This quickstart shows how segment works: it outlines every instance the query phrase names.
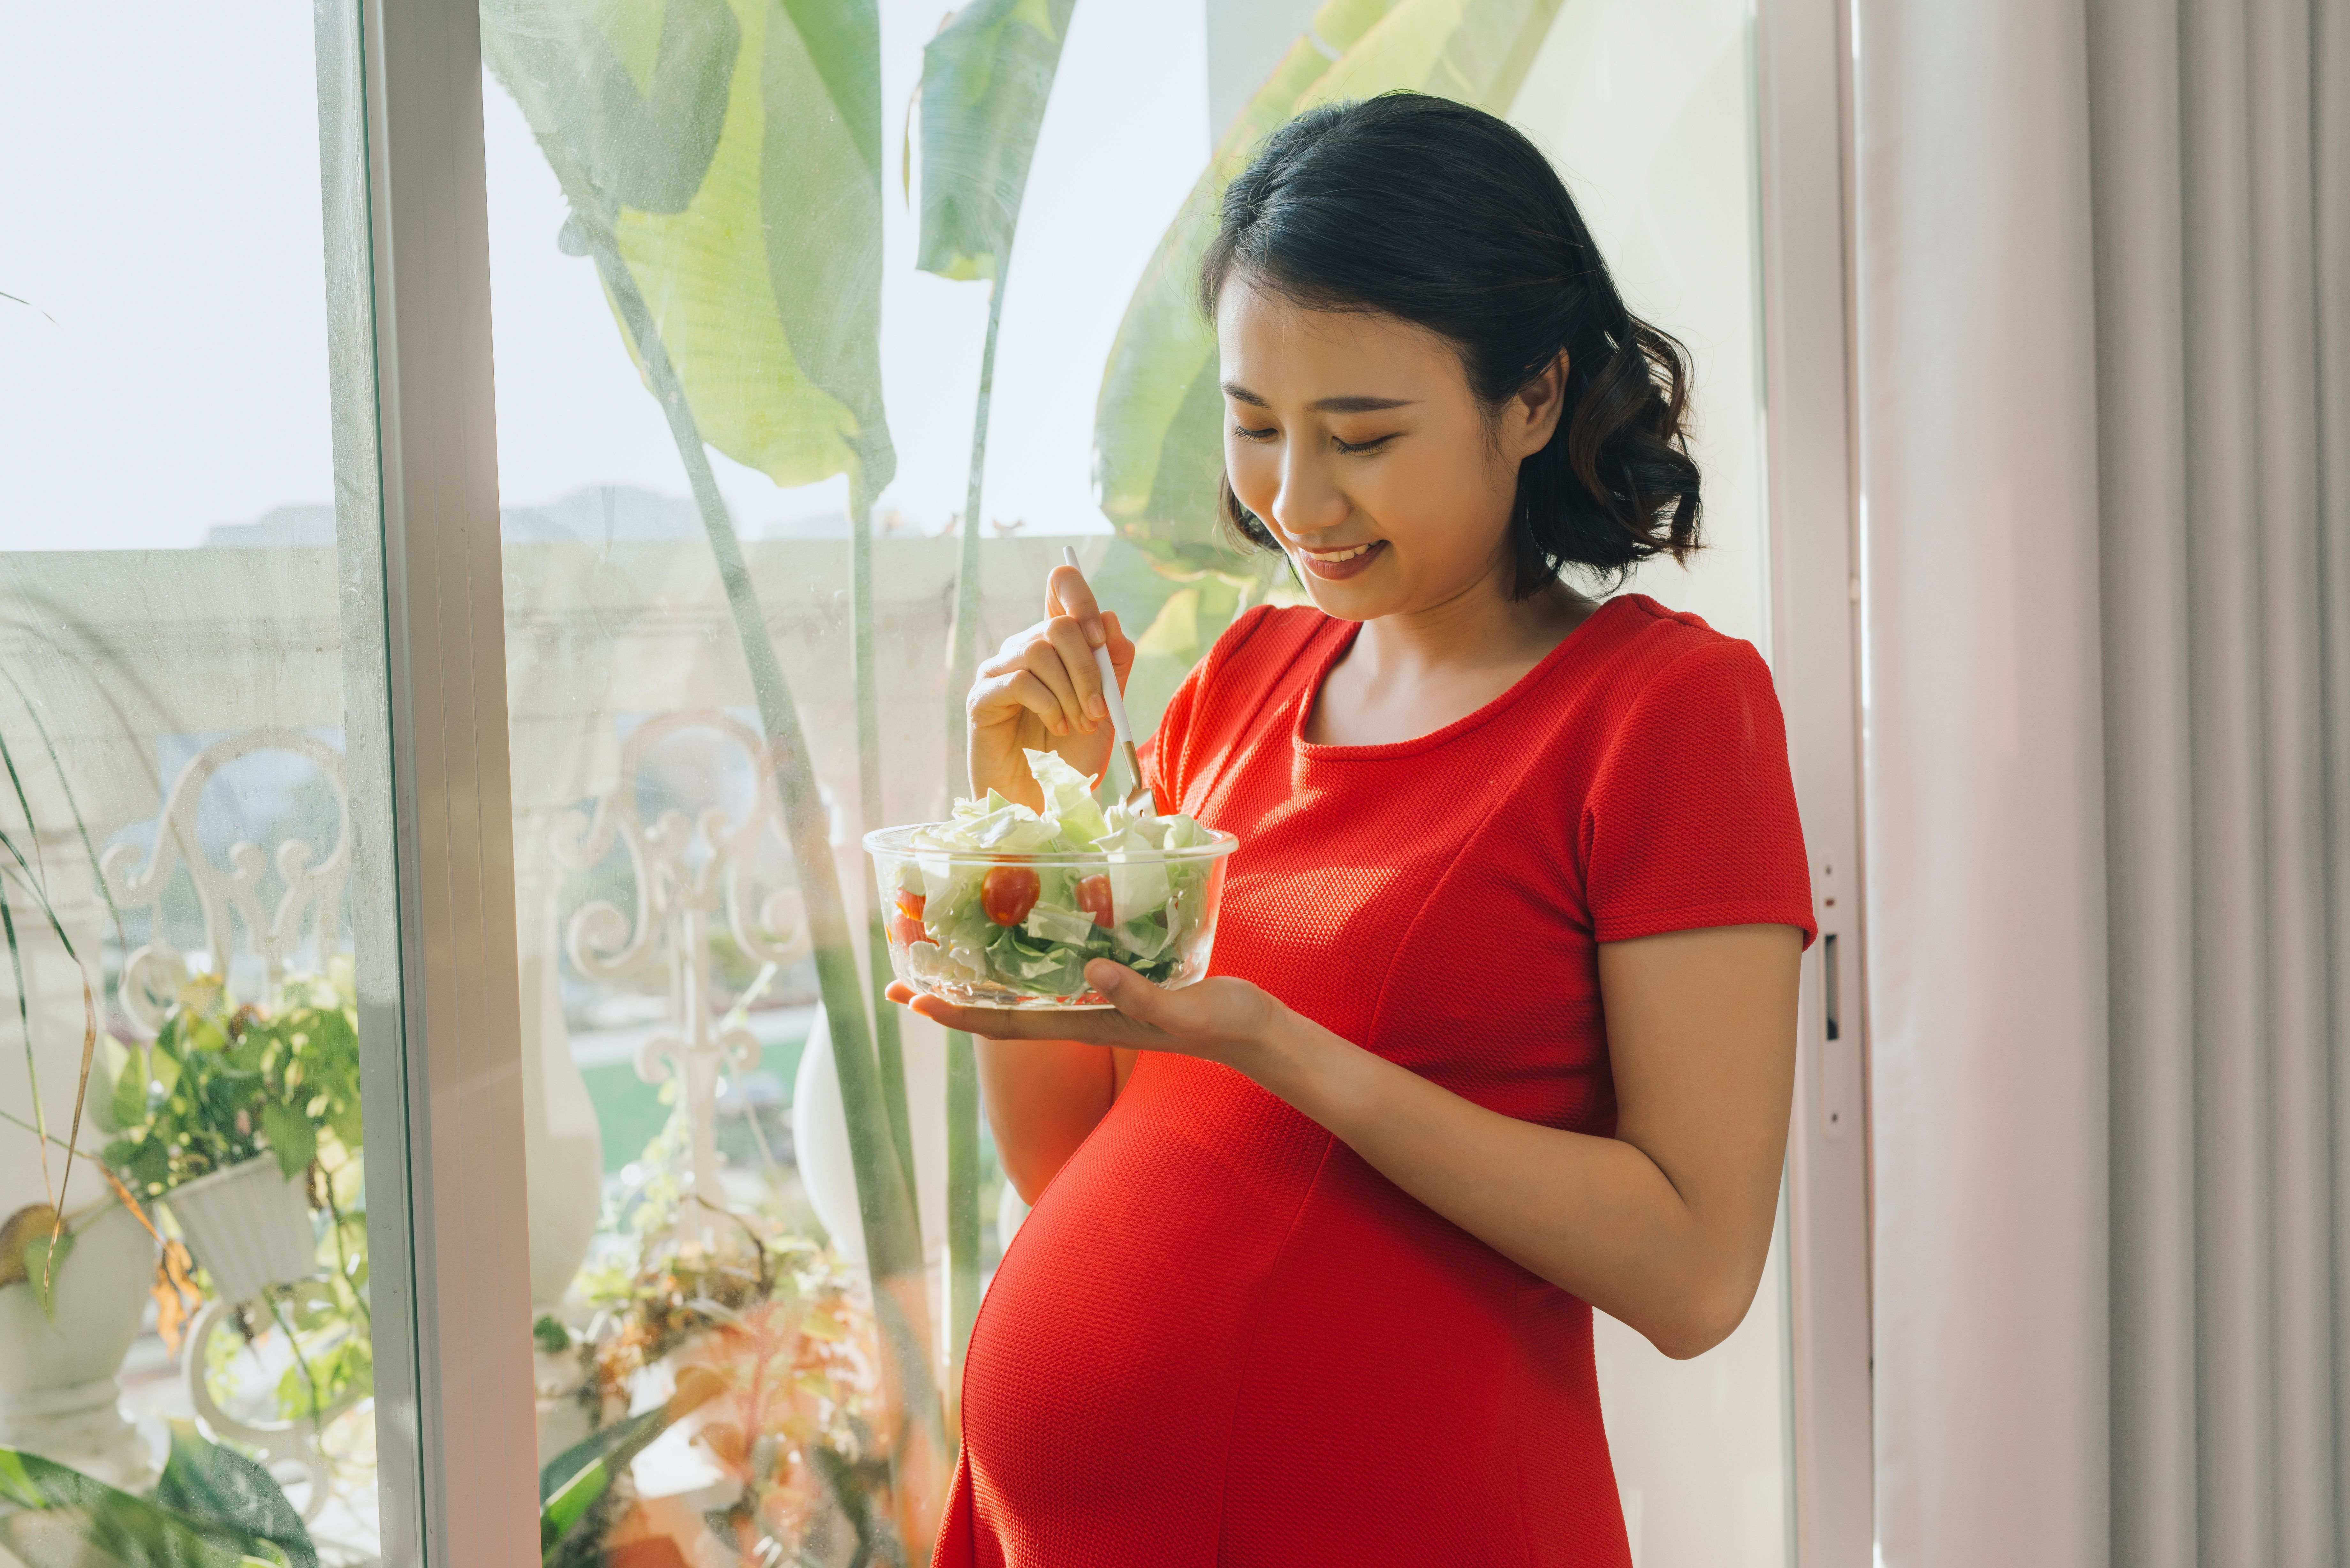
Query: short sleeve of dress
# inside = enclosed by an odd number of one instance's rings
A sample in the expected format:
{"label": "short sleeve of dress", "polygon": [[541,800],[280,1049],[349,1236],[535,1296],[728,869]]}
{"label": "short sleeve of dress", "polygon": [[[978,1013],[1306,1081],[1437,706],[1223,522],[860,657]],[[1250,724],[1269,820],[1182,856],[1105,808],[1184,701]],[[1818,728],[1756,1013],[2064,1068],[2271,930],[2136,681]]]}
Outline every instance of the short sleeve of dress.
{"label": "short sleeve of dress", "polygon": [[1808,864],[1787,758],[1783,722],[1768,670],[1750,643],[1721,638],[1676,659],[1632,696],[1607,745],[1586,797],[1579,835],[1595,940],[1607,942],[1676,930],[1743,924],[1781,923],[1801,928],[1807,947],[1816,933]]}

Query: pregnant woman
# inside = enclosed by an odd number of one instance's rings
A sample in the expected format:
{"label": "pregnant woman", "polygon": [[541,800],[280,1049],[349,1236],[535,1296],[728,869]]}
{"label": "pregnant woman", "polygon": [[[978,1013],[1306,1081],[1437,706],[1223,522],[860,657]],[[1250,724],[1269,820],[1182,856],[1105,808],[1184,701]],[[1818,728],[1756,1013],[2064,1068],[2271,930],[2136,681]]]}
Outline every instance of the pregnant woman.
{"label": "pregnant woman", "polygon": [[[976,1034],[984,1096],[1007,1175],[1034,1205],[984,1302],[967,1358],[962,1450],[935,1560],[949,1565],[1629,1564],[1595,1378],[1590,1312],[1602,1308],[1679,1358],[1718,1345],[1744,1317],[1765,1262],[1790,1109],[1799,957],[1814,929],[1806,865],[1770,676],[1752,648],[1635,593],[1596,602],[1574,589],[1696,545],[1700,483],[1682,435],[1688,371],[1677,343],[1629,315],[1565,188],[1538,151],[1498,119],[1433,98],[1395,96],[1309,111],[1275,134],[1227,193],[1201,286],[1220,341],[1229,523],[1257,545],[1285,551],[1313,605],[1251,610],[1233,624],[1172,699],[1148,754],[1161,805],[1236,835],[1210,979],[1170,992],[1102,960],[1087,971],[1116,1012],[1010,1014],[912,999],[925,1014]],[[970,699],[972,787],[1041,805],[1021,748],[1051,748],[1089,773],[1107,766],[1111,738],[1090,649],[1106,644],[1122,680],[1134,648],[1067,567],[1048,581],[1046,616],[986,664]]]}

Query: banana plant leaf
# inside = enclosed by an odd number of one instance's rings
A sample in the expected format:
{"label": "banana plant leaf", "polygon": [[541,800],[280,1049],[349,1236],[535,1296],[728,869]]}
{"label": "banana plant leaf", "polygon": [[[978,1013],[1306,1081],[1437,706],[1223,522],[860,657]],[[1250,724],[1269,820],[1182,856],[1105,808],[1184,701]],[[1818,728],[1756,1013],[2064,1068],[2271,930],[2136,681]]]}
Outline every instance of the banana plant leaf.
{"label": "banana plant leaf", "polygon": [[1222,457],[1215,336],[1196,307],[1198,264],[1218,220],[1222,192],[1266,135],[1297,113],[1318,104],[1409,88],[1499,111],[1507,109],[1558,10],[1560,0],[1329,0],[1229,130],[1147,266],[1114,341],[1097,403],[1097,431],[1102,508],[1121,534],[1163,566],[1185,573],[1219,570],[1255,576],[1219,536],[1216,503]]}
{"label": "banana plant leaf", "polygon": [[1038,134],[1076,0],[972,0],[925,47],[920,101],[921,157],[920,225],[917,267],[944,277],[963,280],[998,277],[1009,256]]}
{"label": "banana plant leaf", "polygon": [[[804,738],[728,510],[710,471],[704,442],[791,485],[847,472],[859,515],[895,467],[881,409],[879,370],[879,160],[878,23],[871,2],[672,0],[659,7],[563,0],[486,0],[484,56],[523,109],[571,205],[563,243],[595,258],[627,346],[670,421],[727,590],[764,724],[780,761],[778,780],[802,876],[822,989],[840,1052],[854,1148],[877,1109],[904,1176],[912,1159],[890,1017],[869,1019]],[[859,1155],[859,1200],[875,1206],[868,1254],[880,1273],[920,1265],[910,1183],[868,1169]],[[881,1037],[879,1095],[865,1095],[876,1025]],[[700,94],[699,104],[660,101],[662,90]],[[654,205],[639,209],[621,199],[632,189]],[[622,153],[640,141],[653,149],[629,162]],[[612,123],[589,123],[600,106]]]}
{"label": "banana plant leaf", "polygon": [[317,1568],[317,1552],[299,1518],[267,1472],[249,1459],[203,1440],[187,1423],[173,1423],[170,1455],[153,1501],[122,1491],[73,1469],[32,1454],[0,1448],[0,1546],[29,1568],[87,1568],[109,1563],[133,1568]]}
{"label": "banana plant leaf", "polygon": [[[895,460],[882,409],[878,348],[880,250],[878,23],[872,5],[800,0],[778,6],[750,0],[667,0],[660,5],[624,5],[609,0],[484,0],[484,57],[516,100],[571,198],[576,216],[602,233],[566,236],[575,250],[607,236],[637,286],[704,441],[787,487],[848,473],[854,493],[868,499],[893,476]],[[615,297],[624,340],[650,384],[647,353]]]}
{"label": "banana plant leaf", "polygon": [[682,213],[702,187],[722,132],[743,31],[725,0],[671,0],[660,5],[582,5],[567,0],[490,0],[484,6],[484,52],[495,50],[494,68],[539,136],[557,139],[612,203],[652,213]]}

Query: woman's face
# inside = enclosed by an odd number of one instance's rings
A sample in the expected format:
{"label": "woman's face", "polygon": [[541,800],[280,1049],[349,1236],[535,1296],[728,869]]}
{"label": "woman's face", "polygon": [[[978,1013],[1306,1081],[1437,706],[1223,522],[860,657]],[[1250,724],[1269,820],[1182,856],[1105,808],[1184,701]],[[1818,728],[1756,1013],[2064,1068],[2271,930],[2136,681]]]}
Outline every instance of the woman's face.
{"label": "woman's face", "polygon": [[1493,415],[1473,395],[1456,348],[1433,332],[1388,316],[1303,307],[1234,274],[1222,292],[1217,321],[1227,420],[1224,443],[1228,474],[1237,497],[1281,540],[1317,607],[1333,617],[1357,621],[1437,608],[1482,588],[1506,594],[1509,582],[1507,535],[1520,462],[1547,442],[1558,419],[1563,361]]}

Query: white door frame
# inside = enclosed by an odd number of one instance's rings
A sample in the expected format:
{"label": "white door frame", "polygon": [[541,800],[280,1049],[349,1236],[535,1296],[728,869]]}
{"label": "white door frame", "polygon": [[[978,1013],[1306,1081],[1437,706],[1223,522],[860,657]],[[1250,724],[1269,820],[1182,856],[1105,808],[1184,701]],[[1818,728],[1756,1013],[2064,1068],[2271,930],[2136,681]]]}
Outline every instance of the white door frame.
{"label": "white door frame", "polygon": [[1788,1158],[1792,1480],[1796,1561],[1804,1568],[1869,1568],[1874,1548],[1867,1096],[1861,877],[1857,510],[1851,433],[1849,28],[1836,0],[1760,0],[1757,12],[1758,147],[1774,663],[1812,869],[1821,937],[1806,958],[1799,1020],[1798,1075]]}

